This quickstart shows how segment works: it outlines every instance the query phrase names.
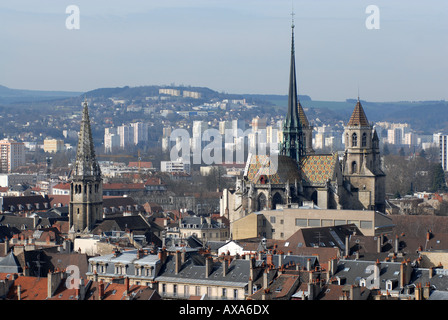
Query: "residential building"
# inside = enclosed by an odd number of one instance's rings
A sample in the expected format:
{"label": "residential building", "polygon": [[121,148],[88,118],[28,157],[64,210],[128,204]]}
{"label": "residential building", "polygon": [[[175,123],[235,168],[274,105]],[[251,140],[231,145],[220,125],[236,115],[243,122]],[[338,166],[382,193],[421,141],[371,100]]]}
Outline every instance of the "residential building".
{"label": "residential building", "polygon": [[439,149],[440,158],[440,162],[444,171],[448,171],[448,150],[447,145],[448,135],[440,133],[437,133],[433,135],[434,142]]}
{"label": "residential building", "polygon": [[183,173],[190,174],[190,169],[191,167],[189,163],[184,163],[184,162],[180,160],[178,161],[161,161],[160,165],[161,169],[161,172],[174,173]]}
{"label": "residential building", "polygon": [[5,172],[9,173],[14,171],[19,167],[25,165],[25,148],[24,143],[15,141],[10,139],[5,139],[0,141],[0,172]]}
{"label": "residential building", "polygon": [[64,150],[64,141],[59,139],[45,139],[44,142],[44,151],[50,153],[56,153]]}

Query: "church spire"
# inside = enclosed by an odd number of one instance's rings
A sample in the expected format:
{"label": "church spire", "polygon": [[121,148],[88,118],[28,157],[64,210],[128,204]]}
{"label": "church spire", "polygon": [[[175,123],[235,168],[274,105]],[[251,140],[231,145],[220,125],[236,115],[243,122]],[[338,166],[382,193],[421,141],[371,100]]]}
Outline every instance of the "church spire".
{"label": "church spire", "polygon": [[86,101],[84,101],[83,108],[82,117],[77,150],[76,159],[73,175],[78,177],[83,176],[99,176],[101,175],[99,166],[96,160],[89,115],[88,106]]}
{"label": "church spire", "polygon": [[[302,128],[299,115],[299,100],[297,90],[297,86],[295,62],[294,33],[294,19],[292,18],[291,33],[291,52],[290,71],[288,95],[288,109],[283,128],[283,141],[280,147],[280,154],[288,156],[299,162],[304,153],[302,132]],[[292,12],[292,17],[295,16]]]}

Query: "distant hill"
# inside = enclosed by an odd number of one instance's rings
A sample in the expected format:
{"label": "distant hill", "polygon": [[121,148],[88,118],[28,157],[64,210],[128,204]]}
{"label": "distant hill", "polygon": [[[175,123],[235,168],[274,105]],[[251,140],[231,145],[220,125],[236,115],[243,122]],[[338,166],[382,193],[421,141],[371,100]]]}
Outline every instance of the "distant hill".
{"label": "distant hill", "polygon": [[[178,86],[159,86],[155,85],[132,87],[127,86],[111,88],[100,88],[86,92],[48,91],[12,89],[0,85],[0,105],[14,104],[18,106],[24,106],[42,108],[53,106],[59,103],[77,105],[85,98],[97,98],[101,99],[116,98],[135,100],[142,100],[146,97],[158,95],[161,88],[171,88],[175,89],[200,92],[202,97],[198,102],[214,99],[245,99],[256,104],[275,107],[280,113],[287,108],[288,95],[262,94],[234,94],[215,91],[206,87]],[[398,123],[409,123],[414,131],[431,134],[437,131],[448,132],[448,101],[409,101],[387,102],[371,102],[360,100],[370,122],[386,121]],[[322,123],[340,121],[347,122],[356,104],[356,99],[348,99],[344,101],[323,101],[313,100],[307,95],[300,95],[299,99],[303,107],[307,109],[306,113],[309,118],[319,118]]]}
{"label": "distant hill", "polygon": [[26,90],[20,89],[12,89],[5,86],[0,85],[0,104],[7,104],[25,102],[30,102],[50,100],[79,96],[82,92],[57,91]]}

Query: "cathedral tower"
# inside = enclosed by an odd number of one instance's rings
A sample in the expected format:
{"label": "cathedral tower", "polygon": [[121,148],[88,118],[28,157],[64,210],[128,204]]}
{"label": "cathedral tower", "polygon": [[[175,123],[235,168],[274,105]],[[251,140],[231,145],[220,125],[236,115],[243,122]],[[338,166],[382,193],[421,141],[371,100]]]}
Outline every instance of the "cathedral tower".
{"label": "cathedral tower", "polygon": [[101,171],[95,156],[94,146],[92,136],[89,116],[87,102],[84,101],[81,125],[80,130],[75,164],[70,175],[70,193],[69,216],[69,224],[71,232],[76,233],[88,232],[92,230],[96,223],[102,220],[103,212],[102,181]]}
{"label": "cathedral tower", "polygon": [[294,35],[294,23],[292,23],[291,59],[290,66],[290,76],[288,98],[288,108],[286,117],[283,126],[283,140],[280,145],[280,154],[290,157],[297,161],[299,163],[301,159],[305,154],[304,143],[304,137],[299,115],[299,109],[300,105],[297,90],[297,86],[295,64]]}

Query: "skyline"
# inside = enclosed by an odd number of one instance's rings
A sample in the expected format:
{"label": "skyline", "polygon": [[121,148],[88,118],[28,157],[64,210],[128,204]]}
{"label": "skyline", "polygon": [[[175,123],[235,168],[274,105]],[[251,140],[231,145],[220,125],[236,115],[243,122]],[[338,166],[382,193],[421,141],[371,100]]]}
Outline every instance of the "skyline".
{"label": "skyline", "polygon": [[[294,9],[296,63],[299,95],[308,95],[314,100],[329,100],[340,101],[357,96],[359,91],[361,99],[371,101],[448,100],[448,63],[446,59],[448,55],[448,24],[443,14],[448,7],[442,0],[432,1],[430,6],[414,1],[377,1],[373,3],[365,1],[320,1],[318,5],[309,1],[204,1],[131,1],[124,4],[114,1],[74,1],[63,3],[47,0],[36,3],[26,0],[17,2],[5,1],[0,5],[0,20],[4,31],[0,36],[0,41],[4,44],[0,49],[0,84],[14,89],[76,91],[85,92],[96,88],[153,85],[170,85],[203,86],[221,92],[241,94],[287,94],[291,29],[291,4]],[[380,30],[366,29],[366,7],[374,3],[380,10]],[[65,8],[70,5],[77,5],[80,10],[80,30],[68,30],[65,25],[68,15]]]}

